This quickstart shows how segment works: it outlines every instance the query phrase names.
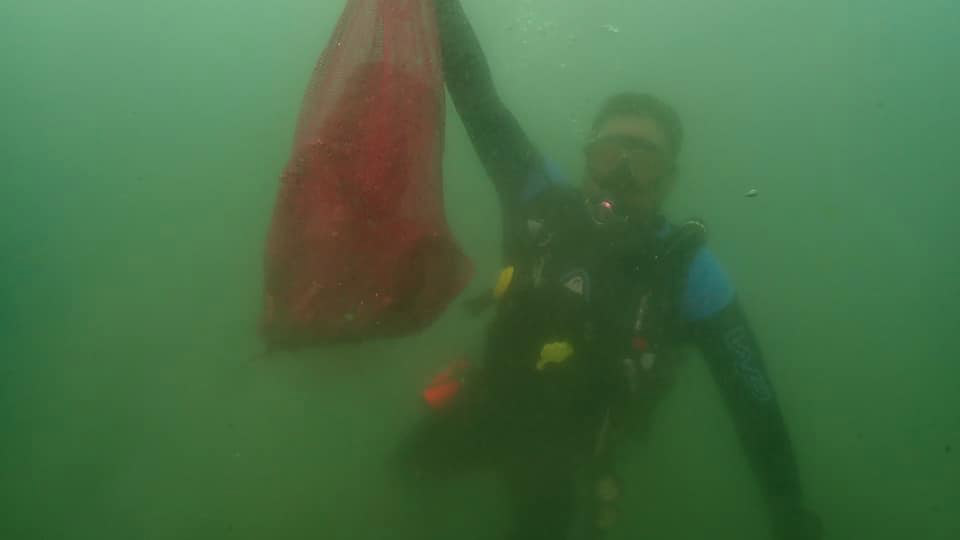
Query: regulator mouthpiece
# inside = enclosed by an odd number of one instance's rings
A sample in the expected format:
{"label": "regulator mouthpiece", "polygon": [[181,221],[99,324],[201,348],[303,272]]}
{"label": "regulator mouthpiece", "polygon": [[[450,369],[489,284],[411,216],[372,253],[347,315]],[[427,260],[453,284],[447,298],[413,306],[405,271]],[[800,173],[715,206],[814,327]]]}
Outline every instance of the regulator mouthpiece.
{"label": "regulator mouthpiece", "polygon": [[595,197],[588,200],[587,203],[590,215],[593,221],[597,226],[606,227],[613,225],[621,225],[627,223],[627,217],[620,214],[618,203],[611,194],[603,193]]}

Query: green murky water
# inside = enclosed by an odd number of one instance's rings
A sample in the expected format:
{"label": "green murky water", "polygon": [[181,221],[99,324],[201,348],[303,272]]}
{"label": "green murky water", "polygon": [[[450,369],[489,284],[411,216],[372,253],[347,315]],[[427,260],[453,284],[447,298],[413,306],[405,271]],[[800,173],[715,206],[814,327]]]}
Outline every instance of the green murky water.
{"label": "green murky water", "polygon": [[[343,5],[342,0],[120,2],[115,0],[11,1],[0,6],[0,166],[0,537],[12,539],[264,539],[495,538],[505,522],[497,490],[485,476],[442,485],[420,500],[402,495],[388,483],[383,459],[420,414],[416,389],[478,329],[455,311],[415,338],[264,360],[256,359],[262,248],[279,169],[283,166],[304,85]],[[663,95],[680,109],[690,135],[670,216],[703,216],[711,228],[711,243],[731,273],[761,337],[796,445],[810,501],[835,539],[960,538],[960,373],[952,340],[960,320],[956,210],[960,164],[956,27],[960,8],[947,1],[782,2],[465,0],[504,97],[543,151],[577,172],[585,127],[604,96],[633,88]],[[658,416],[652,440],[630,461],[628,514],[615,538],[763,539],[766,533],[758,490],[706,368],[694,361]],[[446,162],[448,210],[457,235],[479,267],[472,291],[485,287],[499,262],[496,200],[455,114],[450,110]]]}

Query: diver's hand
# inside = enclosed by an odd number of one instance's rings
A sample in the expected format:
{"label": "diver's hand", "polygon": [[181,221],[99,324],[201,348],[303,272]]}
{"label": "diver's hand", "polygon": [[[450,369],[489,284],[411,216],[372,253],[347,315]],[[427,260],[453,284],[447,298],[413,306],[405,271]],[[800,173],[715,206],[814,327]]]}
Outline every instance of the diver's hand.
{"label": "diver's hand", "polygon": [[799,502],[794,500],[779,500],[771,503],[774,539],[779,540],[822,540],[824,532],[822,522],[818,516]]}

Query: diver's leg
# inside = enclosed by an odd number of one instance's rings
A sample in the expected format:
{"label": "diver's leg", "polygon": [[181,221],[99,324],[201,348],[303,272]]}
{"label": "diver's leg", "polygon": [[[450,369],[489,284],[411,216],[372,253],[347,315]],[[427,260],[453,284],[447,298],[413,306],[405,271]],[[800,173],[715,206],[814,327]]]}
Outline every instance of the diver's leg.
{"label": "diver's leg", "polygon": [[487,401],[484,397],[483,381],[479,376],[466,382],[452,401],[439,410],[428,410],[418,424],[401,442],[391,458],[391,469],[407,481],[416,481],[466,472],[491,465],[494,458],[493,442],[497,439],[490,428],[492,424]]}
{"label": "diver's leg", "polygon": [[620,479],[611,468],[604,467],[590,470],[582,481],[578,495],[578,505],[575,524],[570,535],[570,540],[603,540],[616,525],[619,520],[621,508],[620,499],[622,491]]}
{"label": "diver's leg", "polygon": [[603,540],[618,524],[623,506],[624,486],[620,472],[620,466],[623,459],[645,441],[649,435],[654,411],[669,389],[669,385],[651,384],[641,396],[635,397],[627,407],[612,408],[605,413],[598,423],[596,444],[589,462],[580,478],[578,505],[579,514],[574,534],[570,536],[571,540]]}
{"label": "diver's leg", "polygon": [[400,536],[427,540],[439,537],[431,524],[436,522],[438,513],[446,508],[450,484],[444,481],[482,468],[492,463],[492,454],[484,444],[485,421],[483,404],[473,396],[459,395],[442,410],[428,410],[413,429],[402,439],[389,458],[388,469],[390,492],[403,501],[404,515],[402,527],[407,531]]}
{"label": "diver's leg", "polygon": [[[565,471],[547,476],[524,474],[508,479],[511,498],[511,528],[507,540],[604,540],[620,518],[619,491],[611,495],[609,491],[602,496],[597,490],[602,482],[598,479],[586,484],[586,489],[578,489],[576,479]],[[611,480],[603,477],[604,482]]]}
{"label": "diver's leg", "polygon": [[506,471],[506,481],[510,499],[511,524],[507,539],[512,540],[553,540],[569,538],[576,508],[576,483],[571,471],[558,471],[533,462],[527,467],[512,467]]}

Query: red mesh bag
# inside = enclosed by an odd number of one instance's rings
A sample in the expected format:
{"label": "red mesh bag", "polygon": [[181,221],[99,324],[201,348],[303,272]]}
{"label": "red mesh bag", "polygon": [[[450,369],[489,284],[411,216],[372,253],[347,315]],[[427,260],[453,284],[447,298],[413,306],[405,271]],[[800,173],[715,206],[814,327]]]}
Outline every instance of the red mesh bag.
{"label": "red mesh bag", "polygon": [[436,319],[468,282],[473,268],[450,233],[443,209],[441,161],[443,148],[445,107],[439,43],[432,0],[350,0],[315,70],[302,106],[291,157],[281,179],[266,252],[263,333],[272,346],[294,346],[409,334],[422,329]]}

